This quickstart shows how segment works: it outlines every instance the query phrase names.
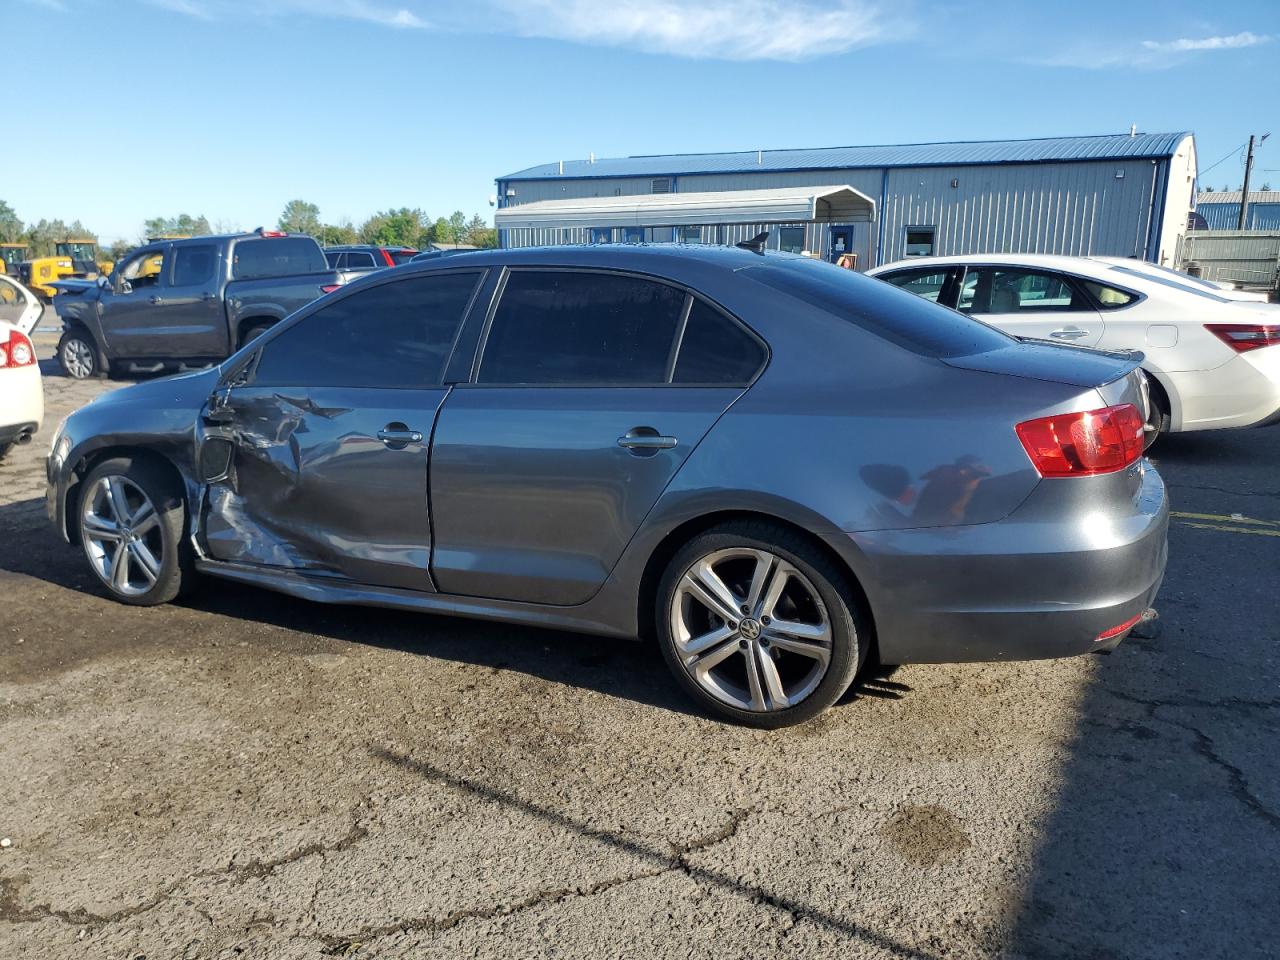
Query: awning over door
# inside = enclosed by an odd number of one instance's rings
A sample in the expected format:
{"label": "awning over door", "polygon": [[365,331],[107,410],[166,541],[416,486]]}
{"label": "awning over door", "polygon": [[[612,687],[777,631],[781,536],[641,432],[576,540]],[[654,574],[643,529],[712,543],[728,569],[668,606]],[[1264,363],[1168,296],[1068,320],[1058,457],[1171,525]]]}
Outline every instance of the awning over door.
{"label": "awning over door", "polygon": [[847,185],[836,185],[708,192],[651,194],[537,201],[496,210],[495,225],[501,229],[563,227],[639,227],[818,222],[833,223],[869,222],[875,219],[875,201]]}

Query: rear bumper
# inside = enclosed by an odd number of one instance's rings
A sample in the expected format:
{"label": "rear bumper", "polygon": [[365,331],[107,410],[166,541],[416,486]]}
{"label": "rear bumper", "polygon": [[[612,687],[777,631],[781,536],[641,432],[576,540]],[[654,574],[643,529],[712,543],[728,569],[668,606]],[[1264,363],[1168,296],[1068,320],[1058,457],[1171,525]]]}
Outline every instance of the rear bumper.
{"label": "rear bumper", "polygon": [[1056,484],[1082,484],[1089,480],[1043,481],[1026,504],[1003,521],[970,526],[832,535],[827,540],[848,558],[860,576],[875,618],[880,657],[884,663],[960,662],[1059,658],[1114,647],[1118,640],[1098,641],[1097,636],[1144,612],[1152,604],[1162,580],[1167,559],[1168,504],[1164,485],[1156,471],[1143,461],[1129,469],[1142,471],[1132,498],[1126,498],[1110,513],[1074,502],[1064,503]]}
{"label": "rear bumper", "polygon": [[37,431],[39,424],[33,421],[24,422],[6,425],[0,425],[0,445],[18,442],[26,442]]}
{"label": "rear bumper", "polygon": [[1258,426],[1280,420],[1280,347],[1272,346],[1238,355],[1212,370],[1167,373],[1182,401],[1182,414],[1180,422],[1174,425],[1175,431],[1190,431]]}

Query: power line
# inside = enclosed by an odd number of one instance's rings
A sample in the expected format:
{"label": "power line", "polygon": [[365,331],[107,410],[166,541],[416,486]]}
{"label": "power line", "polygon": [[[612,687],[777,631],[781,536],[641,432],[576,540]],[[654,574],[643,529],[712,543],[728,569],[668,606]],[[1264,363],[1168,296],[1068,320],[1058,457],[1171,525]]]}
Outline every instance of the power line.
{"label": "power line", "polygon": [[1233,156],[1239,156],[1241,151],[1248,145],[1246,141],[1235,148],[1222,158],[1209,167],[1198,171],[1198,176],[1202,176],[1210,171]]}

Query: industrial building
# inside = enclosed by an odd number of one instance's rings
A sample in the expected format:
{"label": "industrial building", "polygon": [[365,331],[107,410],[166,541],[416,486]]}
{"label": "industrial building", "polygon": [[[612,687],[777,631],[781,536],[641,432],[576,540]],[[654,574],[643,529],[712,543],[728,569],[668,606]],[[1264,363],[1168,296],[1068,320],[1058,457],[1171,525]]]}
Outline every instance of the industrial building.
{"label": "industrial building", "polygon": [[[1242,191],[1201,192],[1197,198],[1196,212],[1205,220],[1205,230],[1235,230],[1239,228],[1239,217]],[[1280,230],[1280,191],[1250,191],[1249,202],[1244,229],[1275,231]]]}
{"label": "industrial building", "polygon": [[845,261],[859,270],[908,256],[1001,252],[1133,256],[1159,263],[1172,263],[1192,205],[1196,172],[1195,138],[1189,132],[1021,140],[772,150],[557,161],[498,177],[496,222],[502,247],[571,243],[671,242],[734,243],[768,229],[770,247]]}

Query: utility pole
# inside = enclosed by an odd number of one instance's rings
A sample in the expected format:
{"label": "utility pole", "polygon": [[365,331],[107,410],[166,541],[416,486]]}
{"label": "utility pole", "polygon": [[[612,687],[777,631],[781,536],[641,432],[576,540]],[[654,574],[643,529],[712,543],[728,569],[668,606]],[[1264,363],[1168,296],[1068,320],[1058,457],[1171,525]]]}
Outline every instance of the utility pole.
{"label": "utility pole", "polygon": [[[1254,159],[1255,137],[1251,134],[1248,145],[1243,180],[1237,230],[1242,230],[1246,228],[1248,209],[1248,199],[1251,175]],[[1259,146],[1271,135],[1266,132],[1258,142]]]}

